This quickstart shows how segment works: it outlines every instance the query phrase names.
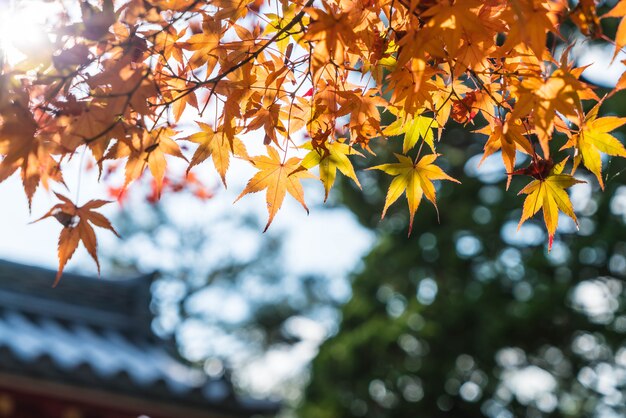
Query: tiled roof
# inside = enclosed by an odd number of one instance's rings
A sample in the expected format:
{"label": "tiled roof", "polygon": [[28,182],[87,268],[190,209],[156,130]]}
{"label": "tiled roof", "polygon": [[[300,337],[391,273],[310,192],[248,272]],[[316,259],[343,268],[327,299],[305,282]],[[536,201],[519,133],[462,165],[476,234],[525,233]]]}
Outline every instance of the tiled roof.
{"label": "tiled roof", "polygon": [[21,265],[0,260],[0,371],[75,385],[85,386],[149,399],[153,398],[196,407],[210,407],[221,412],[243,417],[258,413],[272,414],[277,408],[276,403],[239,399],[234,394],[230,383],[226,378],[210,379],[202,372],[182,364],[170,353],[169,346],[152,334],[150,326],[152,316],[148,308],[152,275],[123,280],[98,279],[65,273],[57,288],[51,288],[56,272],[39,268]]}

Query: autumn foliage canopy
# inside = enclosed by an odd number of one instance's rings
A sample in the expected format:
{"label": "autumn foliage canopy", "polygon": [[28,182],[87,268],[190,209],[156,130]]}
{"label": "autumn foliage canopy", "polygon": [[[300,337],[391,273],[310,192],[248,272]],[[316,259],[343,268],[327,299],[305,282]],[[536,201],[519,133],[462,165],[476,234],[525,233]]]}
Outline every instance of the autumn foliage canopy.
{"label": "autumn foliage canopy", "polygon": [[[440,169],[438,160],[447,158],[437,152],[442,131],[450,119],[484,135],[484,158],[500,150],[507,177],[518,175],[531,179],[519,193],[526,195],[520,224],[542,210],[551,245],[560,212],[577,220],[566,189],[580,182],[574,176],[577,171],[589,170],[603,187],[602,154],[626,157],[626,148],[610,133],[626,123],[626,118],[597,116],[604,99],[580,78],[584,70],[571,61],[571,45],[593,41],[613,43],[616,57],[626,43],[626,23],[620,22],[614,38],[602,33],[603,20],[622,19],[626,14],[626,0],[600,5],[593,0],[570,2],[563,0],[220,0],[206,1],[190,0],[64,1],[60,14],[49,22],[44,46],[23,49],[23,60],[3,62],[0,80],[0,182],[19,171],[29,202],[40,185],[56,192],[60,202],[43,217],[54,217],[63,224],[59,244],[59,275],[81,241],[97,263],[96,239],[92,225],[115,230],[96,210],[107,202],[96,199],[78,207],[64,190],[64,169],[70,160],[86,155],[103,174],[118,170],[124,173],[123,192],[144,175],[152,176],[157,197],[168,182],[168,162],[174,159],[186,160],[190,177],[198,165],[213,167],[225,183],[232,158],[247,160],[257,171],[240,195],[264,191],[271,223],[288,193],[306,208],[302,179],[320,178],[327,196],[339,172],[360,184],[352,162],[355,158],[371,160],[370,166],[391,176],[382,216],[404,194],[408,202],[411,222],[423,198],[436,204],[436,180],[459,182]],[[371,147],[392,146],[403,144],[394,161],[379,161]],[[177,128],[184,114],[195,117],[194,133],[184,134]],[[249,155],[252,140],[266,145],[262,155]],[[517,153],[527,154],[530,165],[516,167]],[[610,94],[626,87],[625,75]]]}

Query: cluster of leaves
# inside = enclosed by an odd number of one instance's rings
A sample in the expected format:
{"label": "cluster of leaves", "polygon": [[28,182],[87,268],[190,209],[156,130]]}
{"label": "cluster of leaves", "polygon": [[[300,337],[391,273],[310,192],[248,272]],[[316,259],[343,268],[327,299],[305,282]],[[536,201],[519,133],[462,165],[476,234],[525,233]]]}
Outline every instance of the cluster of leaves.
{"label": "cluster of leaves", "polygon": [[[414,235],[406,239],[407,216],[397,216],[384,227],[377,226],[377,213],[384,200],[385,175],[374,177],[367,187],[378,192],[365,195],[354,186],[342,184],[341,202],[353,210],[364,225],[378,229],[377,242],[352,278],[352,297],[342,308],[338,332],[322,345],[311,367],[311,379],[296,417],[305,418],[363,417],[367,418],[444,417],[482,418],[513,417],[555,418],[559,417],[626,416],[626,378],[624,356],[626,349],[626,293],[623,282],[626,277],[626,180],[622,175],[607,183],[604,192],[592,196],[592,184],[577,186],[581,234],[565,227],[550,253],[544,252],[545,235],[538,224],[525,224],[519,234],[514,233],[520,205],[484,175],[467,175],[462,187],[449,183],[441,187],[440,226],[434,211],[422,211],[414,220]],[[449,155],[474,148],[475,135],[450,129],[441,139],[453,144],[446,148]],[[464,160],[450,158],[450,172],[458,175],[464,172]],[[605,110],[619,111],[624,102],[615,97],[605,103]],[[555,385],[527,384],[535,375],[544,382],[552,381]],[[624,170],[626,163],[622,158],[611,169]],[[616,377],[604,387],[602,373]],[[593,303],[595,291],[602,303]]]}
{"label": "cluster of leaves", "polygon": [[[40,182],[46,189],[50,182],[63,183],[63,168],[74,155],[87,149],[100,169],[110,161],[124,164],[125,188],[149,170],[159,196],[171,157],[188,161],[188,171],[210,160],[225,184],[232,157],[246,159],[259,170],[240,195],[266,190],[269,226],[288,192],[306,208],[301,180],[313,176],[310,171],[317,167],[327,196],[338,170],[359,183],[348,156],[371,154],[372,141],[393,145],[396,136],[403,137],[402,153],[397,155],[398,162],[372,166],[393,176],[383,212],[404,193],[412,219],[423,196],[435,204],[434,180],[453,180],[435,164],[441,131],[450,119],[466,124],[485,124],[479,131],[487,135],[484,157],[501,150],[506,173],[531,175],[534,179],[527,187],[522,222],[542,209],[551,241],[555,232],[559,210],[576,220],[565,189],[577,182],[572,176],[581,163],[602,182],[601,153],[625,157],[626,148],[609,133],[626,122],[620,117],[595,118],[602,101],[580,77],[585,68],[576,68],[569,60],[569,48],[561,48],[563,22],[574,22],[579,37],[614,42],[616,55],[626,43],[626,24],[619,25],[614,41],[602,34],[602,21],[626,16],[626,1],[622,0],[601,14],[594,0],[580,0],[574,8],[565,0],[298,0],[209,0],[103,0],[97,4],[82,0],[79,14],[68,8],[49,31],[49,54],[40,52],[17,65],[4,64],[0,78],[0,182],[19,169],[29,202]],[[261,131],[267,154],[249,157],[243,133]],[[573,167],[565,174],[563,162],[554,164],[557,136],[568,138],[562,149],[571,150]],[[195,108],[199,117],[196,132],[184,137],[177,128],[184,113]],[[60,271],[76,245],[75,233],[64,232],[59,245]],[[516,170],[516,152],[529,155],[531,166]],[[193,155],[185,156],[180,143],[198,144]],[[63,202],[57,209],[74,217],[76,212]],[[386,111],[395,118],[389,125],[380,121]],[[585,114],[583,101],[596,107]],[[79,231],[78,236],[86,243],[92,239]],[[624,78],[612,92],[626,86]],[[64,228],[78,228],[74,221]]]}

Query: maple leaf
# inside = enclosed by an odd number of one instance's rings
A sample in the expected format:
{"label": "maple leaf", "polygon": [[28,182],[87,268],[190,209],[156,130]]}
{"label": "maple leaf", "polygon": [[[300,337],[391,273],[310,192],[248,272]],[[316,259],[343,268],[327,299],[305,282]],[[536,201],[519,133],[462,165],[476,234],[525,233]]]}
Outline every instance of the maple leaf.
{"label": "maple leaf", "polygon": [[[450,99],[456,94],[457,95],[467,94],[471,90],[459,80],[456,80],[452,83],[440,76],[436,76],[433,80],[427,83],[437,88],[432,93],[432,109],[435,113],[435,119],[441,129],[449,119],[453,109],[454,101]],[[464,112],[467,113],[468,108],[464,106]],[[469,97],[475,99],[476,93]],[[470,111],[473,111],[470,106]]]}
{"label": "maple leaf", "polygon": [[202,131],[180,139],[190,141],[199,144],[192,158],[188,167],[187,172],[194,166],[199,164],[211,156],[214,164],[220,176],[225,187],[226,185],[226,173],[229,167],[231,154],[247,159],[249,158],[244,143],[236,137],[229,138],[221,128],[215,129],[211,126],[201,122],[196,122]]}
{"label": "maple leaf", "polygon": [[53,286],[57,285],[62,275],[66,263],[70,260],[78,246],[79,242],[82,242],[84,246],[97,265],[98,275],[100,272],[100,266],[97,254],[97,241],[94,229],[91,224],[112,231],[116,236],[120,237],[107,218],[94,210],[112,202],[104,200],[92,200],[79,207],[74,204],[70,199],[58,193],[54,193],[57,197],[62,202],[54,205],[45,215],[33,222],[37,222],[50,217],[57,219],[63,226],[59,237],[58,250],[59,268]]}
{"label": "maple leaf", "polygon": [[522,88],[517,92],[518,100],[512,113],[512,119],[521,118],[531,113],[534,121],[535,132],[539,140],[545,158],[549,158],[550,154],[549,143],[553,133],[555,122],[559,114],[572,119],[576,118],[582,111],[581,96],[586,88],[576,77],[563,69],[558,69],[547,81],[537,77],[526,78],[522,83]]}
{"label": "maple leaf", "polygon": [[[125,164],[125,188],[149,169],[154,179],[150,200],[157,200],[162,189],[174,192],[193,187],[190,169],[211,157],[224,185],[232,156],[249,158],[237,134],[262,129],[268,155],[249,160],[259,168],[243,194],[266,189],[270,224],[288,191],[304,205],[300,182],[317,165],[327,198],[339,171],[360,184],[349,158],[356,143],[369,152],[392,136],[403,136],[403,154],[427,143],[433,154],[446,124],[450,119],[462,124],[487,124],[477,131],[488,135],[482,160],[499,149],[510,180],[512,174],[530,174],[541,182],[552,175],[551,147],[556,134],[568,136],[567,148],[576,148],[572,174],[581,162],[602,181],[601,153],[626,157],[626,148],[609,133],[624,124],[624,118],[599,118],[593,111],[584,118],[583,101],[602,102],[581,78],[585,67],[575,68],[568,58],[572,45],[562,47],[574,23],[584,38],[598,43],[611,41],[602,34],[602,27],[618,27],[614,43],[616,54],[626,45],[626,0],[609,2],[553,0],[419,0],[383,1],[322,0],[278,1],[270,7],[262,0],[122,0],[80,1],[80,15],[44,25],[52,30],[41,44],[25,38],[14,43],[25,57],[21,63],[4,62],[0,77],[0,182],[19,169],[29,202],[39,184],[47,188],[50,181],[62,181],[61,171],[83,145],[91,150],[105,183],[109,173]],[[446,174],[434,165],[435,155],[412,162],[406,155],[396,163],[376,167],[394,175],[383,214],[400,194],[407,193],[412,226],[414,214],[424,193],[434,203],[433,180]],[[205,111],[211,114],[212,125],[199,123],[185,140],[198,144],[187,166],[186,180],[174,183],[165,170],[170,155],[185,159],[170,127],[193,109],[204,120]],[[309,140],[304,160],[293,158],[281,162],[277,151],[297,147]],[[75,248],[81,237],[68,229],[62,233],[66,251]],[[531,166],[515,170],[517,150],[532,155]],[[606,97],[626,88],[625,74]],[[397,117],[391,125],[381,116],[383,108]],[[609,3],[616,5],[600,18],[597,12]],[[119,160],[103,170],[103,160]],[[603,21],[621,17],[617,25]]]}
{"label": "maple leaf", "polygon": [[392,111],[392,113],[396,113],[396,120],[384,129],[383,134],[390,136],[395,136],[404,134],[403,147],[403,153],[405,154],[415,146],[421,137],[429,146],[434,153],[435,150],[433,129],[440,127],[435,119],[421,114],[413,116],[402,111],[398,112]]}
{"label": "maple leaf", "polygon": [[511,122],[508,117],[504,123],[496,118],[494,122],[493,126],[488,126],[475,132],[490,135],[485,145],[483,154],[479,166],[491,155],[498,150],[502,149],[502,157],[507,173],[507,183],[506,188],[508,189],[511,179],[511,175],[514,170],[516,158],[516,151],[519,150],[528,154],[532,155],[534,151],[530,141],[525,135],[525,129],[520,121]]}
{"label": "maple leaf", "polygon": [[90,40],[98,40],[108,33],[109,27],[115,22],[116,16],[115,16],[113,0],[104,0],[102,11],[93,6],[88,2],[81,2],[82,19],[84,23],[83,35]]}
{"label": "maple leaf", "polygon": [[570,18],[578,27],[583,34],[587,36],[591,36],[594,38],[602,37],[602,30],[600,21],[597,15],[595,0],[580,0],[578,4],[570,14]]}
{"label": "maple leaf", "polygon": [[233,22],[240,18],[245,17],[248,11],[247,7],[250,1],[246,0],[213,0],[211,4],[219,8],[215,15],[215,19],[225,19],[229,20]]}
{"label": "maple leaf", "polygon": [[267,145],[271,142],[278,144],[278,138],[276,131],[286,134],[287,132],[280,119],[282,113],[280,104],[276,103],[258,103],[253,110],[252,110],[245,115],[247,117],[252,115],[253,119],[247,124],[246,132],[254,131],[262,127],[264,128],[265,134],[264,145]]}
{"label": "maple leaf", "polygon": [[86,65],[90,62],[89,52],[89,48],[85,45],[78,44],[68,49],[64,50],[58,55],[52,57],[54,65],[57,69],[74,69],[79,66]]}
{"label": "maple leaf", "polygon": [[310,141],[301,147],[310,151],[302,160],[300,166],[296,171],[303,169],[309,170],[316,166],[319,166],[320,178],[324,186],[325,192],[325,196],[324,201],[326,201],[330,190],[335,182],[337,168],[343,174],[353,180],[360,189],[361,187],[351,162],[347,156],[350,155],[357,155],[363,157],[365,156],[357,151],[351,146],[343,142],[343,140],[327,141],[322,147],[314,148]]}
{"label": "maple leaf", "polygon": [[178,43],[179,39],[186,34],[186,27],[177,33],[173,27],[169,27],[165,30],[155,30],[147,31],[143,34],[147,37],[152,37],[153,41],[153,50],[159,53],[160,56],[166,61],[172,56],[177,62],[182,63],[183,61],[183,55],[180,43]]}
{"label": "maple leaf", "polygon": [[221,22],[208,15],[205,14],[202,27],[204,32],[198,34],[194,34],[184,42],[180,43],[180,47],[190,51],[194,51],[188,62],[189,68],[197,68],[205,64],[207,65],[207,75],[210,76],[218,61],[218,57],[217,52],[222,31]]}
{"label": "maple leaf", "polygon": [[511,25],[508,35],[502,49],[507,50],[520,43],[525,43],[537,57],[542,57],[546,48],[547,31],[554,30],[556,24],[551,17],[549,11],[550,5],[546,2],[532,1],[516,1],[510,6],[512,13],[517,17],[510,19]]}
{"label": "maple leaf", "polygon": [[179,121],[187,105],[188,104],[197,109],[198,107],[197,99],[195,93],[191,88],[194,84],[189,83],[185,80],[177,77],[170,77],[167,81],[168,90],[162,91],[164,101],[171,104],[173,119],[177,122]]}
{"label": "maple leaf", "polygon": [[626,44],[626,19],[623,19],[626,14],[626,0],[620,0],[610,11],[601,17],[602,19],[607,18],[622,18],[616,32],[615,39],[615,49],[614,53],[613,58],[614,59]]}
{"label": "maple leaf", "polygon": [[414,216],[417,210],[423,195],[436,207],[436,194],[433,180],[449,180],[460,184],[460,182],[446,174],[441,168],[433,164],[439,155],[433,154],[423,156],[419,161],[415,162],[409,157],[399,154],[395,154],[398,163],[383,164],[369,168],[368,170],[377,169],[394,176],[387,193],[384,208],[381,217],[383,219],[390,205],[394,203],[404,192],[407,198],[409,208],[410,218],[409,229],[408,233],[410,237],[412,229]]}
{"label": "maple leaf", "polygon": [[268,221],[264,229],[264,232],[268,229],[275,215],[280,208],[287,192],[299,202],[308,213],[309,211],[304,200],[304,191],[299,181],[305,178],[315,178],[307,171],[296,171],[301,161],[298,157],[293,157],[283,162],[277,150],[272,147],[266,147],[268,155],[263,155],[251,158],[250,160],[259,171],[248,182],[245,188],[234,202],[236,202],[247,194],[257,192],[266,189],[266,202],[269,215]]}
{"label": "maple leaf", "polygon": [[428,66],[425,60],[417,58],[412,58],[410,65],[410,72],[397,70],[390,74],[389,79],[389,85],[388,89],[392,94],[390,102],[398,107],[402,107],[407,113],[412,114],[417,113],[428,102],[432,101],[432,94],[438,90],[437,86],[427,82],[436,72]]}
{"label": "maple leaf", "polygon": [[435,29],[435,32],[443,41],[450,54],[457,55],[458,49],[464,34],[471,33],[479,34],[486,31],[482,19],[478,18],[477,14],[484,2],[477,0],[467,0],[458,3],[448,2],[439,2],[427,10],[422,15],[423,18],[428,18],[427,26]]}
{"label": "maple leaf", "polygon": [[[284,29],[295,17],[298,10],[298,4],[294,2],[282,2],[282,14],[281,16],[271,13],[265,15],[268,20],[268,23],[263,32],[263,35],[272,35]],[[280,52],[285,52],[289,43],[289,37],[285,37],[276,41],[276,46]],[[306,25],[307,21],[302,23]]]}
{"label": "maple leaf", "polygon": [[576,184],[585,182],[576,179],[572,176],[567,174],[561,174],[567,160],[567,158],[559,164],[555,165],[549,175],[542,179],[536,179],[524,187],[518,194],[526,194],[527,196],[524,202],[522,214],[518,227],[518,231],[523,223],[534,215],[541,209],[543,210],[544,220],[549,236],[548,251],[550,251],[553,243],[553,239],[558,225],[558,213],[561,211],[568,216],[578,225],[577,219],[574,212],[570,199],[565,189],[570,187]]}
{"label": "maple leaf", "polygon": [[344,61],[345,57],[345,51],[350,39],[354,37],[354,32],[348,19],[348,14],[336,8],[325,11],[311,7],[308,11],[311,19],[309,26],[303,38],[308,41],[312,41],[314,46],[312,61],[313,74],[316,75],[323,69],[328,61],[339,63]]}
{"label": "maple leaf", "polygon": [[168,128],[160,128],[150,132],[144,130],[140,133],[134,133],[131,141],[126,142],[120,141],[114,144],[105,155],[104,159],[115,159],[127,157],[128,159],[125,169],[125,187],[133,181],[139,178],[143,173],[146,167],[148,167],[155,181],[157,194],[159,197],[161,192],[167,164],[166,155],[171,155],[186,160],[186,158],[181,152],[179,145],[171,138],[176,132]]}
{"label": "maple leaf", "polygon": [[585,117],[580,130],[577,134],[572,136],[562,149],[575,147],[577,151],[574,163],[576,168],[581,158],[585,167],[591,171],[597,178],[601,188],[604,188],[604,183],[602,177],[602,166],[601,153],[603,153],[614,156],[626,157],[626,149],[622,143],[610,133],[614,130],[626,124],[626,118],[622,118],[610,116],[597,119],[597,115],[601,104],[599,102]]}
{"label": "maple leaf", "polygon": [[382,107],[388,104],[378,93],[377,89],[371,89],[361,94],[357,91],[349,91],[337,92],[337,95],[346,100],[344,101],[336,116],[350,115],[350,120],[349,125],[351,132],[352,143],[359,142],[364,142],[363,138],[368,138],[380,135],[380,117],[378,107]]}
{"label": "maple leaf", "polygon": [[[88,83],[91,88],[95,89],[99,88],[105,91],[110,88],[111,92],[109,94],[114,102],[120,102],[120,97],[136,111],[142,114],[151,114],[151,108],[149,105],[151,99],[157,96],[157,91],[155,81],[152,72],[146,65],[134,63],[131,54],[126,54],[123,58],[113,62],[109,62],[105,70],[89,78]],[[118,116],[121,112],[113,113],[112,116]]]}
{"label": "maple leaf", "polygon": [[58,146],[45,135],[37,132],[37,124],[29,117],[24,117],[22,112],[7,118],[0,127],[0,155],[5,156],[0,163],[0,183],[10,177],[19,167],[22,180],[23,187],[27,197],[30,210],[33,196],[40,182],[47,188],[48,180],[52,180],[64,184],[58,162],[50,155],[58,151]]}
{"label": "maple leaf", "polygon": [[63,116],[59,118],[58,123],[60,127],[64,128],[61,137],[61,144],[70,151],[75,151],[79,146],[87,144],[97,162],[101,160],[113,137],[120,133],[117,124],[116,117],[123,110],[119,100],[107,100],[86,102],[82,101],[77,101],[71,96],[67,103],[64,103]]}

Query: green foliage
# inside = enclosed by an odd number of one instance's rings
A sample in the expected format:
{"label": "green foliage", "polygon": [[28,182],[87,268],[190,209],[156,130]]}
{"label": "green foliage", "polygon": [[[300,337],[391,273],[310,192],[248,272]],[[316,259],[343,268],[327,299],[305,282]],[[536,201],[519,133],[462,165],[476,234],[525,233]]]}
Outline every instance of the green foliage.
{"label": "green foliage", "polygon": [[[444,182],[438,191],[440,222],[432,206],[415,218],[412,237],[406,239],[407,216],[396,209],[378,225],[378,209],[382,203],[388,179],[374,175],[361,180],[366,194],[342,183],[342,199],[356,212],[363,223],[379,229],[379,241],[353,279],[353,298],[344,306],[340,332],[324,344],[312,368],[312,378],[298,415],[302,418],[374,417],[557,417],[624,416],[626,389],[626,299],[622,288],[626,272],[626,193],[624,165],[611,161],[606,181],[606,193],[592,193],[595,184],[580,185],[573,199],[579,214],[580,230],[577,234],[572,222],[557,236],[552,252],[548,254],[539,218],[531,221],[516,232],[522,195],[518,201],[504,197],[504,175],[497,184],[488,184],[489,176],[471,177],[477,158],[465,163],[470,155],[478,153],[472,135],[448,126],[446,142],[454,145],[444,152],[452,166],[444,169],[464,184],[462,188]],[[514,179],[510,189],[519,192],[523,185]],[[605,107],[621,106],[617,100]],[[527,380],[534,373],[539,379]]]}

